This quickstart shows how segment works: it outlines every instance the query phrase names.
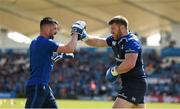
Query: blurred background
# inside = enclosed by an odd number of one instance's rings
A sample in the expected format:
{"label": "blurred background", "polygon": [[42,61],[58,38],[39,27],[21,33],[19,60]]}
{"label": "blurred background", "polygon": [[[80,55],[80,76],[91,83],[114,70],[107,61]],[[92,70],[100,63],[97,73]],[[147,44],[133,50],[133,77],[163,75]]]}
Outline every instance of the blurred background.
{"label": "blurred background", "polygon": [[[180,13],[180,0],[0,0],[0,98],[24,98],[24,86],[29,74],[29,66],[28,47],[32,39],[39,35],[39,21],[44,17],[49,16],[58,20],[60,24],[60,31],[56,37],[55,40],[60,43],[67,43],[70,39],[70,29],[73,22],[77,20],[85,20],[87,23],[87,30],[89,34],[106,38],[109,34],[109,28],[107,24],[108,20],[114,16],[119,15],[125,16],[129,21],[130,30],[134,33],[137,34],[143,45],[143,51],[145,66],[145,71],[148,76],[148,82],[149,86],[146,98],[146,102],[163,102],[180,103]],[[120,84],[122,80],[118,80],[116,83],[112,84],[106,81],[105,77],[105,73],[109,66],[114,62],[113,53],[110,48],[103,48],[99,49],[86,46],[83,42],[79,42],[74,59],[62,60],[55,64],[54,69],[52,72],[50,84],[57,99],[69,99],[92,100],[113,100],[117,93],[121,88]]]}

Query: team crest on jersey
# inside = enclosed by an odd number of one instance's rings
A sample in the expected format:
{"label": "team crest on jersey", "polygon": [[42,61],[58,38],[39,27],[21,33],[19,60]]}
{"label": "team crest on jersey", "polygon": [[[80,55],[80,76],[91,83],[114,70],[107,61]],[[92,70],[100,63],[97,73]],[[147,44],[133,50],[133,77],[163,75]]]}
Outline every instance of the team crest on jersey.
{"label": "team crest on jersey", "polygon": [[115,46],[116,45],[116,41],[112,41],[112,45]]}
{"label": "team crest on jersey", "polygon": [[121,49],[124,49],[124,45],[123,46],[122,44]]}

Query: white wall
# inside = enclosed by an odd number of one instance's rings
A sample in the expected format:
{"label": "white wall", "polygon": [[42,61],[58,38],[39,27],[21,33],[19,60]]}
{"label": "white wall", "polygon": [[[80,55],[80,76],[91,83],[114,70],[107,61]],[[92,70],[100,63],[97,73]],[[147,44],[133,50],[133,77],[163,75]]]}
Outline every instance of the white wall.
{"label": "white wall", "polygon": [[[5,49],[9,48],[16,49],[28,49],[29,45],[29,44],[22,43],[18,43],[8,38],[7,33],[8,32],[3,30],[2,32],[0,29],[0,49]],[[71,40],[71,36],[70,35],[68,36],[63,36],[62,34],[58,34],[55,38],[55,41],[59,43],[65,44],[69,42]],[[88,46],[81,41],[78,41],[77,49],[78,48],[82,46],[85,47],[83,46]],[[37,37],[38,35],[38,34],[33,37],[30,37],[33,39]]]}
{"label": "white wall", "polygon": [[179,47],[180,47],[180,24],[171,23],[173,24],[171,24],[172,32],[172,37],[176,42],[176,46]]}
{"label": "white wall", "polygon": [[12,48],[24,48],[22,49],[27,48],[28,48],[29,45],[27,44],[22,43],[18,43],[12,40],[7,37],[7,31],[1,30],[0,31],[0,47],[1,49]]}

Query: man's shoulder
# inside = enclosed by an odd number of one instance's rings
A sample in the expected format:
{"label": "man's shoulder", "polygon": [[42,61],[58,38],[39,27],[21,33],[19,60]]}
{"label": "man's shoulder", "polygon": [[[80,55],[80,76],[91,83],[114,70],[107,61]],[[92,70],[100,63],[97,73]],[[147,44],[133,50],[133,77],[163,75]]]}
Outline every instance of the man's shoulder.
{"label": "man's shoulder", "polygon": [[108,45],[108,46],[112,46],[113,39],[112,35],[109,35],[106,39],[106,41]]}
{"label": "man's shoulder", "polygon": [[39,36],[35,38],[31,41],[30,47],[31,46],[32,47],[42,47],[40,46],[44,47],[48,42],[49,41],[45,38]]}
{"label": "man's shoulder", "polygon": [[132,46],[132,47],[136,46],[140,46],[141,44],[139,40],[136,35],[132,34],[134,33],[129,33],[126,37],[122,37],[118,42],[118,45],[122,45],[123,44],[127,46]]}
{"label": "man's shoulder", "polygon": [[132,33],[131,34],[130,32],[129,37],[127,37],[128,42],[129,41],[140,42],[137,35],[136,35]]}
{"label": "man's shoulder", "polygon": [[39,46],[39,43],[41,45],[42,44],[55,43],[55,41],[54,40],[45,38],[41,36],[39,36],[33,40],[35,41],[33,42],[37,42]]}
{"label": "man's shoulder", "polygon": [[133,46],[134,44],[137,45],[141,45],[139,40],[135,34],[131,33],[126,37],[123,37],[119,42],[120,44],[120,42],[125,44],[127,45],[131,44],[130,45],[132,44]]}

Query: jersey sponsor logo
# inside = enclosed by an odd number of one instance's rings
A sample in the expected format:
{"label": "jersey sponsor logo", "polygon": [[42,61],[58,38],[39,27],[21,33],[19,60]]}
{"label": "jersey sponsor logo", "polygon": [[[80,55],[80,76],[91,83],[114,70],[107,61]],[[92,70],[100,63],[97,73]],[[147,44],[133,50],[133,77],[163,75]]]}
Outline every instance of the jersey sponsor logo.
{"label": "jersey sponsor logo", "polygon": [[134,52],[136,50],[129,49],[127,50],[125,51],[127,52]]}
{"label": "jersey sponsor logo", "polygon": [[131,97],[131,100],[135,102],[136,100],[136,98],[135,97]]}

